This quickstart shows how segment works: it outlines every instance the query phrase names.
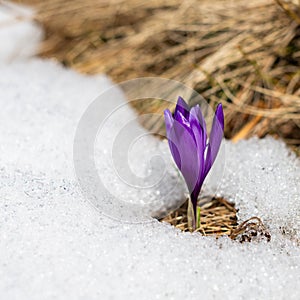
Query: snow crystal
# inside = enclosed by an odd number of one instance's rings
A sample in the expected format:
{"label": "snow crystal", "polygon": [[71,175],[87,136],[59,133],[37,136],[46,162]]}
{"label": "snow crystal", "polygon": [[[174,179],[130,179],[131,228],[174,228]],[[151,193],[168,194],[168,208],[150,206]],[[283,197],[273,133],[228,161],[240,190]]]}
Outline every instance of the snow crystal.
{"label": "snow crystal", "polygon": [[[219,192],[230,197],[240,207],[239,216],[242,220],[258,214],[272,230],[283,231],[291,231],[300,238],[300,192],[299,188],[300,176],[300,163],[295,154],[289,151],[283,142],[275,141],[271,138],[267,138],[260,140],[254,138],[250,141],[242,141],[235,145],[227,144],[230,151],[226,156],[226,163],[228,166],[225,170]],[[236,159],[241,156],[241,160]]]}
{"label": "snow crystal", "polygon": [[[0,83],[0,152],[0,299],[194,299],[299,299],[300,263],[299,228],[300,222],[299,175],[299,161],[282,142],[269,138],[263,140],[253,139],[235,144],[225,140],[225,167],[221,181],[216,182],[211,175],[204,187],[204,192],[215,191],[235,201],[239,209],[239,216],[242,220],[254,215],[261,217],[270,230],[273,239],[269,243],[265,241],[240,244],[225,237],[219,239],[181,232],[167,224],[156,221],[136,224],[123,223],[106,217],[94,208],[84,197],[76,180],[73,168],[73,140],[79,120],[87,107],[99,93],[113,85],[105,76],[84,76],[63,68],[52,62],[32,59],[15,62],[1,66]],[[134,119],[134,113],[125,105],[120,122],[109,123],[112,135],[107,131],[97,141],[95,154],[98,171],[103,167],[108,180],[116,191],[115,197],[123,192],[127,199],[148,201],[149,195],[141,190],[133,189],[126,191],[109,165],[101,160],[108,160],[101,140],[104,136],[109,145],[126,117]],[[129,157],[133,172],[143,177],[149,165],[143,151],[147,145],[147,156],[153,151],[165,157],[168,152],[167,144],[146,136],[144,141],[136,144]],[[125,100],[120,92],[106,104],[113,108]],[[133,129],[142,130],[136,122],[132,122]],[[153,204],[160,198],[158,194]]]}

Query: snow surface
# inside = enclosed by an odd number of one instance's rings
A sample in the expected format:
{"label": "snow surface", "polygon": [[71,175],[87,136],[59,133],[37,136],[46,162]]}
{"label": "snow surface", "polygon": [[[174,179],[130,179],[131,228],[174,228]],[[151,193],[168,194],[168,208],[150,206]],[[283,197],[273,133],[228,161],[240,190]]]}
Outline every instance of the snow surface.
{"label": "snow surface", "polygon": [[38,50],[38,43],[41,39],[43,35],[42,30],[37,26],[36,26],[32,20],[33,16],[33,11],[25,7],[1,0],[0,7],[0,39],[1,43],[0,50],[0,64],[4,62],[9,62],[17,59],[19,60],[32,55]]}
{"label": "snow surface", "polygon": [[[49,61],[34,59],[12,61],[10,55],[9,64],[2,64],[0,76],[0,196],[0,299],[7,299],[230,299],[300,299],[300,263],[300,205],[299,192],[300,162],[281,142],[268,138],[263,140],[253,139],[235,144],[225,141],[222,146],[226,148],[226,161],[223,179],[217,183],[212,176],[206,184],[205,191],[215,191],[235,201],[240,209],[239,216],[243,219],[256,215],[261,217],[270,230],[272,237],[271,243],[264,241],[240,244],[225,237],[218,240],[197,234],[183,233],[166,224],[155,221],[136,224],[123,223],[106,217],[94,208],[83,196],[73,171],[73,140],[80,117],[91,102],[99,93],[111,86],[111,82],[104,76],[83,76]],[[113,171],[107,168],[105,172],[115,190],[124,191],[126,198],[148,201],[148,193],[132,190],[126,192]],[[155,142],[150,136],[136,149],[149,142],[148,152],[161,150],[162,155],[167,152],[167,144]],[[144,172],[147,165],[144,155],[135,150],[130,157],[134,166],[140,162]],[[23,43],[15,35],[6,34],[8,43],[16,43],[17,50]],[[120,92],[118,98],[107,103],[112,108],[124,101]],[[95,152],[98,160],[97,165],[101,167],[101,147]],[[126,116],[132,117],[134,113],[127,108]],[[119,130],[111,123],[111,132]],[[175,175],[167,173],[170,179]],[[24,29],[24,37],[29,32]]]}

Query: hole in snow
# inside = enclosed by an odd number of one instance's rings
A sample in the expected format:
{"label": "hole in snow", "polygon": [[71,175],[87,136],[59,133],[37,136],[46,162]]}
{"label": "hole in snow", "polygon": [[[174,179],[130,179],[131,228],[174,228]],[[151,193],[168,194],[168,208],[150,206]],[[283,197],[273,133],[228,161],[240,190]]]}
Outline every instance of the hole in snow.
{"label": "hole in snow", "polygon": [[[263,238],[270,242],[271,237],[270,234],[260,218],[254,217],[242,222],[239,224],[237,216],[238,209],[236,208],[234,203],[230,202],[223,197],[207,196],[199,199],[198,204],[201,208],[200,215],[200,227],[195,230],[203,235],[208,236],[212,235],[218,237],[223,235],[227,235],[232,239],[242,242],[249,242],[254,239],[258,240]],[[183,205],[159,221],[166,222],[183,231],[189,231],[187,216],[187,211],[188,205],[186,201]]]}

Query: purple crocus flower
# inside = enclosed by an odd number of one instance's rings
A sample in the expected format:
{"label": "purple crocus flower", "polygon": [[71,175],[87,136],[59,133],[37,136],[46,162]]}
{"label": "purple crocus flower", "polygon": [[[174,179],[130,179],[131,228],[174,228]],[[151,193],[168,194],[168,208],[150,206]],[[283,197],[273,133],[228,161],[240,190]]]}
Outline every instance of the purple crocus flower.
{"label": "purple crocus flower", "polygon": [[197,213],[197,199],[204,181],[215,160],[219,150],[224,131],[224,117],[222,105],[218,104],[213,121],[211,132],[208,139],[207,133],[206,124],[199,105],[194,106],[190,109],[186,102],[179,96],[175,110],[174,115],[168,109],[164,111],[166,129],[169,145],[174,161],[181,172],[186,182],[190,195],[193,211],[193,227],[195,228]]}

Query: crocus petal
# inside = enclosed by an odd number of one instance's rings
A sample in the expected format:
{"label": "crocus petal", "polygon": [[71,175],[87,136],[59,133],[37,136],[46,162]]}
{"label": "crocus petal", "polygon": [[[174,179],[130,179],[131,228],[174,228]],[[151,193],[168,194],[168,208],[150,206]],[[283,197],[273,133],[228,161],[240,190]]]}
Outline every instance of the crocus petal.
{"label": "crocus petal", "polygon": [[204,129],[201,125],[198,118],[198,113],[196,107],[193,107],[190,112],[190,126],[197,145],[197,149],[198,159],[200,166],[200,171],[198,177],[198,181],[200,182],[202,178],[204,170],[204,154],[206,143],[206,133]]}
{"label": "crocus petal", "polygon": [[201,138],[201,143],[199,143],[199,147],[203,148],[203,152],[206,144],[207,136],[206,123],[203,116],[200,108],[199,105],[197,105],[191,109],[190,114],[190,124],[194,123],[200,125],[198,126],[197,127],[200,132]]}
{"label": "crocus petal", "polygon": [[190,124],[197,143],[197,150],[199,166],[200,166],[199,172],[196,185],[191,195],[192,202],[194,206],[194,210],[196,209],[197,199],[201,190],[205,177],[205,161],[204,157],[206,146],[207,135],[206,130],[206,124],[199,106],[199,104],[191,109],[190,114]]}
{"label": "crocus petal", "polygon": [[164,112],[164,116],[166,128],[166,132],[170,150],[173,158],[175,162],[179,169],[180,169],[181,162],[179,153],[176,147],[172,141],[171,132],[172,126],[173,128],[174,120],[172,114],[170,111],[171,110],[166,109]]}
{"label": "crocus petal", "polygon": [[190,119],[186,119],[183,114],[179,111],[178,110],[174,116],[174,121],[176,121],[180,123],[191,135],[194,139],[194,135],[192,130],[191,127],[189,120]]}
{"label": "crocus petal", "polygon": [[176,116],[177,112],[180,111],[184,117],[188,120],[189,120],[189,110],[190,110],[188,105],[184,100],[183,98],[179,96],[177,102],[175,109],[174,116]]}
{"label": "crocus petal", "polygon": [[223,137],[224,129],[224,116],[223,111],[222,104],[218,104],[213,121],[212,127],[210,135],[208,148],[207,151],[205,170],[204,174],[206,176],[215,160],[220,147],[221,142]]}
{"label": "crocus petal", "polygon": [[173,125],[173,121],[174,122],[172,114],[169,109],[166,109],[164,112],[164,116],[166,128],[166,132],[169,132]]}
{"label": "crocus petal", "polygon": [[197,183],[198,177],[200,170],[200,165],[198,161],[197,146],[194,138],[190,132],[185,126],[178,121],[174,120],[173,126],[170,131],[168,138],[169,143],[174,160],[181,172],[187,184],[190,193],[193,191]]}
{"label": "crocus petal", "polygon": [[175,144],[172,140],[173,140],[173,137],[169,135],[168,138],[168,142],[171,153],[174,160],[178,168],[181,170],[181,157],[176,145]]}
{"label": "crocus petal", "polygon": [[191,109],[190,116],[193,109],[193,113],[194,117],[197,117],[199,123],[205,133],[205,141],[207,137],[206,134],[207,130],[206,129],[206,123],[201,110],[199,104],[196,105],[196,106]]}
{"label": "crocus petal", "polygon": [[187,118],[183,115],[181,111],[180,112],[179,110],[175,112],[174,115],[174,119],[180,123],[184,126],[190,128],[189,118]]}

